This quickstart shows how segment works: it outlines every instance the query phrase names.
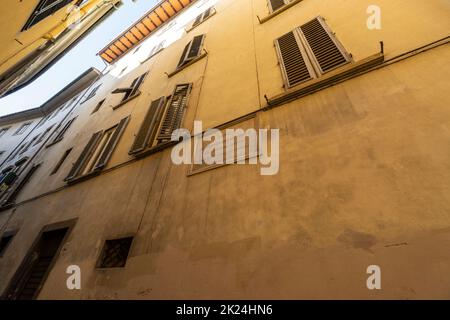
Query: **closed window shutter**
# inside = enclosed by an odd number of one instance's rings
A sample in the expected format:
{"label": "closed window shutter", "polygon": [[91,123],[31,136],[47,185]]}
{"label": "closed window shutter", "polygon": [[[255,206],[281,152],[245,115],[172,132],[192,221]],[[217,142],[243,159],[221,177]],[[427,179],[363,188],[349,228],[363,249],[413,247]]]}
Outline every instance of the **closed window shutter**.
{"label": "closed window shutter", "polygon": [[325,73],[345,64],[350,61],[349,55],[345,51],[333,34],[328,29],[325,23],[321,17],[319,17],[300,27],[300,31],[306,41],[306,45],[311,53],[314,57],[321,73]]}
{"label": "closed window shutter", "polygon": [[129,153],[134,154],[139,152],[146,148],[148,144],[154,140],[155,138],[158,127],[163,114],[166,101],[166,97],[162,97],[152,102],[139,130],[131,149]]}
{"label": "closed window shutter", "polygon": [[285,0],[270,0],[270,4],[272,11],[275,11],[279,9],[285,5]]}
{"label": "closed window shutter", "polygon": [[184,84],[182,85],[177,85],[171,98],[163,121],[157,138],[158,143],[162,143],[171,141],[171,136],[173,131],[180,128],[185,109],[187,105],[188,100],[188,96],[191,90],[192,84]]}
{"label": "closed window shutter", "polygon": [[94,134],[93,135],[85,147],[77,160],[74,164],[71,170],[65,180],[70,180],[76,177],[94,149],[98,143],[102,135],[103,131],[99,131]]}
{"label": "closed window shutter", "polygon": [[201,48],[202,43],[203,43],[204,36],[205,35],[195,36],[192,42],[192,44],[186,59],[189,60],[193,59],[199,56]]}
{"label": "closed window shutter", "polygon": [[289,32],[275,41],[277,45],[280,57],[280,61],[284,75],[286,79],[287,85],[289,87],[293,86],[310,79],[314,76],[310,67],[308,67],[307,62],[304,55],[300,44],[297,40],[294,32]]}
{"label": "closed window shutter", "polygon": [[100,170],[104,168],[107,164],[111,156],[121,137],[124,132],[127,125],[130,117],[128,116],[120,121],[116,129],[112,135],[105,148],[100,156],[98,161],[94,168],[94,170]]}

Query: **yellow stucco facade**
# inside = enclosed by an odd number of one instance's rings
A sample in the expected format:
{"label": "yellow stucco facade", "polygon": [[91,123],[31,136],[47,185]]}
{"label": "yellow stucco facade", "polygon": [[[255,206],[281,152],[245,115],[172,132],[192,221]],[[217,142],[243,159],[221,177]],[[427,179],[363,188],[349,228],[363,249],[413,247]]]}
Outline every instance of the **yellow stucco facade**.
{"label": "yellow stucco facade", "polygon": [[[85,93],[101,84],[94,97],[72,109],[69,116],[76,119],[61,141],[40,151],[32,161],[41,165],[17,197],[14,205],[0,212],[0,224],[2,232],[17,231],[0,261],[0,292],[6,292],[11,280],[43,228],[52,224],[76,220],[39,292],[38,299],[405,299],[450,299],[450,155],[449,62],[450,0],[377,0],[382,12],[381,30],[369,30],[366,25],[372,0],[304,0],[265,21],[269,13],[266,0],[220,0],[214,5],[216,13],[166,48],[123,76],[116,76],[111,72],[100,77]],[[280,167],[277,175],[260,176],[260,165],[227,165],[192,175],[190,165],[173,165],[170,146],[136,157],[128,154],[152,100],[171,94],[175,85],[193,83],[182,126],[192,131],[194,120],[201,120],[206,130],[246,116],[253,118],[256,128],[280,129]],[[334,78],[310,90],[305,82],[305,94],[286,100],[275,100],[301,88],[285,89],[274,42],[278,37],[321,15],[353,59],[350,64],[333,71]],[[130,120],[104,169],[95,176],[67,184],[65,178],[93,133],[109,128],[128,115]],[[96,268],[105,240],[134,236],[125,268]],[[176,67],[184,47],[194,36],[206,34],[202,58],[169,77]],[[115,89],[129,86],[133,79],[148,71],[138,96],[117,107],[121,96],[112,93]],[[382,290],[367,290],[367,270],[369,265],[379,265],[382,271]],[[66,268],[77,264],[81,270],[82,290],[68,290]],[[50,175],[63,153],[72,147],[71,153],[58,171]],[[356,68],[365,60],[373,64],[361,69]],[[105,99],[100,109],[93,114],[94,108]],[[380,41],[385,45],[381,54]]]}
{"label": "yellow stucco facade", "polygon": [[[57,0],[53,1],[37,0],[22,1],[12,0],[5,0],[0,3],[1,18],[0,23],[1,30],[0,41],[2,48],[0,55],[0,95],[6,94],[16,86],[25,84],[49,64],[60,55],[73,43],[89,30],[100,19],[121,0],[91,0],[87,1],[73,0]],[[34,13],[40,9],[42,18],[33,20]],[[23,78],[26,73],[32,74],[27,78]],[[55,12],[52,8],[58,8]],[[46,12],[50,12],[47,16]],[[29,21],[37,21],[32,23]]]}

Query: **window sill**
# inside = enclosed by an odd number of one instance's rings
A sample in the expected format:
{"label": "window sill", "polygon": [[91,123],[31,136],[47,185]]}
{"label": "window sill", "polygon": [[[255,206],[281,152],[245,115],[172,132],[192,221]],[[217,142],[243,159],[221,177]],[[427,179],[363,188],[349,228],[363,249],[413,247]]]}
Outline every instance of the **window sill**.
{"label": "window sill", "polygon": [[207,56],[207,53],[205,52],[196,58],[192,60],[186,64],[172,72],[173,73],[167,74],[168,78],[170,78],[187,68],[193,64]]}
{"label": "window sill", "polygon": [[98,170],[82,175],[69,180],[64,180],[68,183],[67,184],[71,185],[87,180],[100,174],[102,170]]}
{"label": "window sill", "polygon": [[176,141],[170,141],[168,142],[162,143],[153,147],[144,149],[144,150],[139,152],[128,154],[131,156],[135,158],[142,158],[158,152],[175,145],[179,143]]}
{"label": "window sill", "polygon": [[377,53],[355,63],[348,64],[316,79],[304,83],[294,87],[281,94],[267,99],[267,106],[263,109],[267,109],[284,104],[321,90],[357,76],[363,72],[382,64],[384,61],[384,53]]}
{"label": "window sill", "polygon": [[121,107],[132,100],[141,95],[141,93],[139,90],[136,94],[130,97],[125,100],[121,101],[120,103],[115,106],[112,107],[113,110],[115,110]]}
{"label": "window sill", "polygon": [[270,20],[276,16],[287,10],[297,4],[303,1],[304,0],[294,0],[294,1],[271,13],[265,17],[261,19],[258,17],[260,24],[262,24]]}

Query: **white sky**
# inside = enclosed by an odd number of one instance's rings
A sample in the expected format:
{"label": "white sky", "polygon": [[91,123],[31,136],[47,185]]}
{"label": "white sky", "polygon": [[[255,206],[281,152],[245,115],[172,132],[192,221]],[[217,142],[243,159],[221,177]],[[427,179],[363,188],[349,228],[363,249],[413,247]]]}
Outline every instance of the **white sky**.
{"label": "white sky", "polygon": [[21,111],[32,108],[38,107],[66,86],[87,69],[91,67],[95,67],[101,71],[105,68],[105,63],[95,54],[142,16],[156,4],[159,0],[122,0],[123,5],[109,17],[104,21],[62,58],[41,76],[29,85],[18,91],[0,99],[0,116]]}

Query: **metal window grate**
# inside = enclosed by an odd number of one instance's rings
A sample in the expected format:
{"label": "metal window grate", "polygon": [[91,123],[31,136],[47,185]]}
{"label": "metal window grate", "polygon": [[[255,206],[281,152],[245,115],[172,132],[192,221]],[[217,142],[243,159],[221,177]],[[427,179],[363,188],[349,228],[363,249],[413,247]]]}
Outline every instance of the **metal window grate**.
{"label": "metal window grate", "polygon": [[125,267],[133,239],[133,237],[128,237],[124,238],[111,240],[106,240],[101,254],[96,268],[121,268]]}

